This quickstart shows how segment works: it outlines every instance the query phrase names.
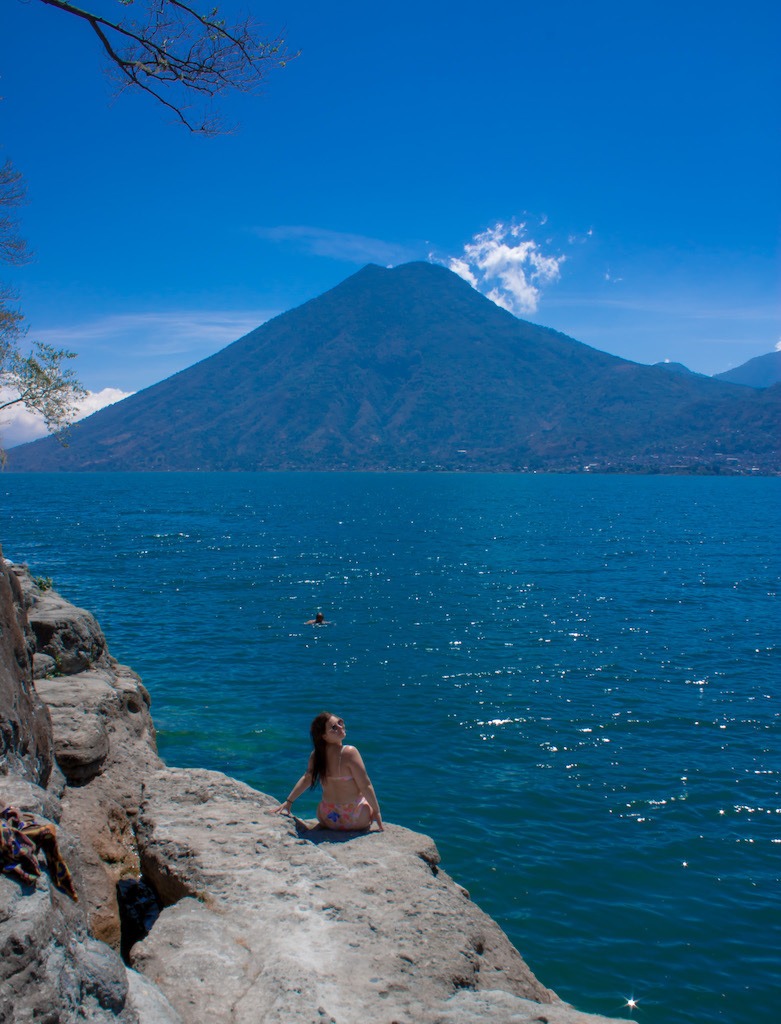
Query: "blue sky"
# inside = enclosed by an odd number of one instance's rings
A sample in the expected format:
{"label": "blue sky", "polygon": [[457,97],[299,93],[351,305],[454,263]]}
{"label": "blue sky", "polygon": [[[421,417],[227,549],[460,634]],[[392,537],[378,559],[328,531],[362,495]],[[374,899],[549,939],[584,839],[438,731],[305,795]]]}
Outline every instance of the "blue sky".
{"label": "blue sky", "polygon": [[[222,110],[240,129],[216,140],[192,136],[142,96],[114,95],[97,43],[83,24],[34,0],[4,0],[0,16],[0,160],[9,156],[28,181],[28,201],[19,219],[37,257],[32,264],[0,274],[17,288],[34,337],[75,349],[79,375],[91,391],[141,389],[207,356],[265,320],[328,289],[370,261],[388,265],[429,258],[455,267],[518,314],[625,358],[648,363],[670,358],[710,375],[775,349],[781,335],[779,304],[779,126],[781,7],[769,0],[629,4],[614,2],[417,2],[324,4],[313,0],[243,4],[302,55],[269,78],[262,96],[232,98]],[[92,8],[122,10],[116,0],[99,0]]]}

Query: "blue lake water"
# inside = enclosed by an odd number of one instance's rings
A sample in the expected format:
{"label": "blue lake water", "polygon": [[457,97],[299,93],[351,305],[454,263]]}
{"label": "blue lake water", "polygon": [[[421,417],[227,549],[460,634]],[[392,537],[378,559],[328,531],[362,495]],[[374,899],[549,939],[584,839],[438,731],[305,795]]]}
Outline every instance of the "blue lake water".
{"label": "blue lake water", "polygon": [[[502,926],[541,980],[580,1008],[654,1024],[775,1024],[781,992],[781,804],[779,556],[780,479],[742,478],[358,474],[8,475],[0,477],[0,537],[6,557],[27,562],[71,600],[96,613],[116,657],[139,671],[151,692],[161,754],[172,765],[217,768],[283,799],[306,764],[309,720],[322,708],[342,714],[372,776],[386,819],[432,835],[446,868]],[[303,624],[319,609],[331,623],[318,629]],[[315,795],[295,804],[301,817],[314,814]]]}

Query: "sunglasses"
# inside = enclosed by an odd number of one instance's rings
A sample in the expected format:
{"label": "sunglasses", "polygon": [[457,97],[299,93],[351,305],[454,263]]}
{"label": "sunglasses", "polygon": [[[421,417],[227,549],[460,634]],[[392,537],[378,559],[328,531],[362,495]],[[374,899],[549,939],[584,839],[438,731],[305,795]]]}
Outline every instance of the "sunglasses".
{"label": "sunglasses", "polygon": [[338,719],[336,723],[330,726],[329,727],[329,731],[334,733],[344,729],[344,722],[342,719]]}

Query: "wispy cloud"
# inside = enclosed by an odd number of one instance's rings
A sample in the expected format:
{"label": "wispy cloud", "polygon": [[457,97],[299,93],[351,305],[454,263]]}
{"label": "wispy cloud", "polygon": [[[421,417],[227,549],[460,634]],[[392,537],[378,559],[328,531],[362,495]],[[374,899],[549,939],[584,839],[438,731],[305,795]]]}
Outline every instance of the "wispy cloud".
{"label": "wispy cloud", "polygon": [[[8,448],[31,441],[44,436],[48,433],[42,416],[27,409],[21,405],[12,406],[0,413],[0,442],[4,448]],[[111,405],[129,396],[133,392],[124,392],[117,388],[105,388],[98,392],[90,392],[78,403],[73,418],[74,422],[83,419],[106,406]],[[14,397],[14,393],[6,389],[0,389],[0,402]]]}
{"label": "wispy cloud", "polygon": [[213,351],[215,346],[224,346],[252,330],[279,312],[279,310],[258,309],[233,311],[215,310],[189,310],[112,314],[67,325],[39,328],[35,333],[49,343],[59,346],[73,346],[82,348],[88,342],[92,349],[104,345],[114,348],[118,339],[131,338],[135,341],[133,355],[145,359],[151,354],[169,355],[204,350]]}
{"label": "wispy cloud", "polygon": [[96,392],[109,385],[121,388],[125,392],[136,391],[160,381],[208,357],[256,328],[282,311],[278,309],[240,309],[228,310],[211,308],[156,311],[120,312],[65,322],[45,324],[34,322],[30,325],[33,338],[79,353],[74,368],[85,385]]}
{"label": "wispy cloud", "polygon": [[681,319],[700,320],[733,320],[743,322],[776,321],[778,313],[777,307],[769,305],[726,305],[695,295],[661,295],[642,292],[625,298],[615,298],[603,295],[572,294],[551,299],[551,308],[579,308],[615,310],[637,313],[674,316]]}
{"label": "wispy cloud", "polygon": [[515,314],[535,312],[538,308],[543,288],[558,281],[561,275],[561,266],[566,260],[566,255],[552,255],[543,251],[541,244],[528,236],[526,223],[499,223],[474,236],[464,247],[463,254],[444,261],[447,266],[498,305]]}
{"label": "wispy cloud", "polygon": [[397,264],[421,258],[421,251],[411,246],[386,241],[358,234],[334,231],[317,227],[288,225],[272,227],[258,227],[252,230],[259,237],[278,242],[290,242],[309,253],[351,263],[375,262],[385,266]]}

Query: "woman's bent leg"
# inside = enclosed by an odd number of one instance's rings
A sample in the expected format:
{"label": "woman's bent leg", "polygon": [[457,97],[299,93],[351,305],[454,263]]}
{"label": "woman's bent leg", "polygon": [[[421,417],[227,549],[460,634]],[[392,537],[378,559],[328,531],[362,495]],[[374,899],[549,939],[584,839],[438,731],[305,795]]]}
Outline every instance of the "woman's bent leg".
{"label": "woman's bent leg", "polygon": [[363,796],[356,803],[342,804],[336,804],[323,801],[317,806],[317,819],[323,827],[335,830],[344,830],[363,831],[369,829],[371,822],[371,807]]}

